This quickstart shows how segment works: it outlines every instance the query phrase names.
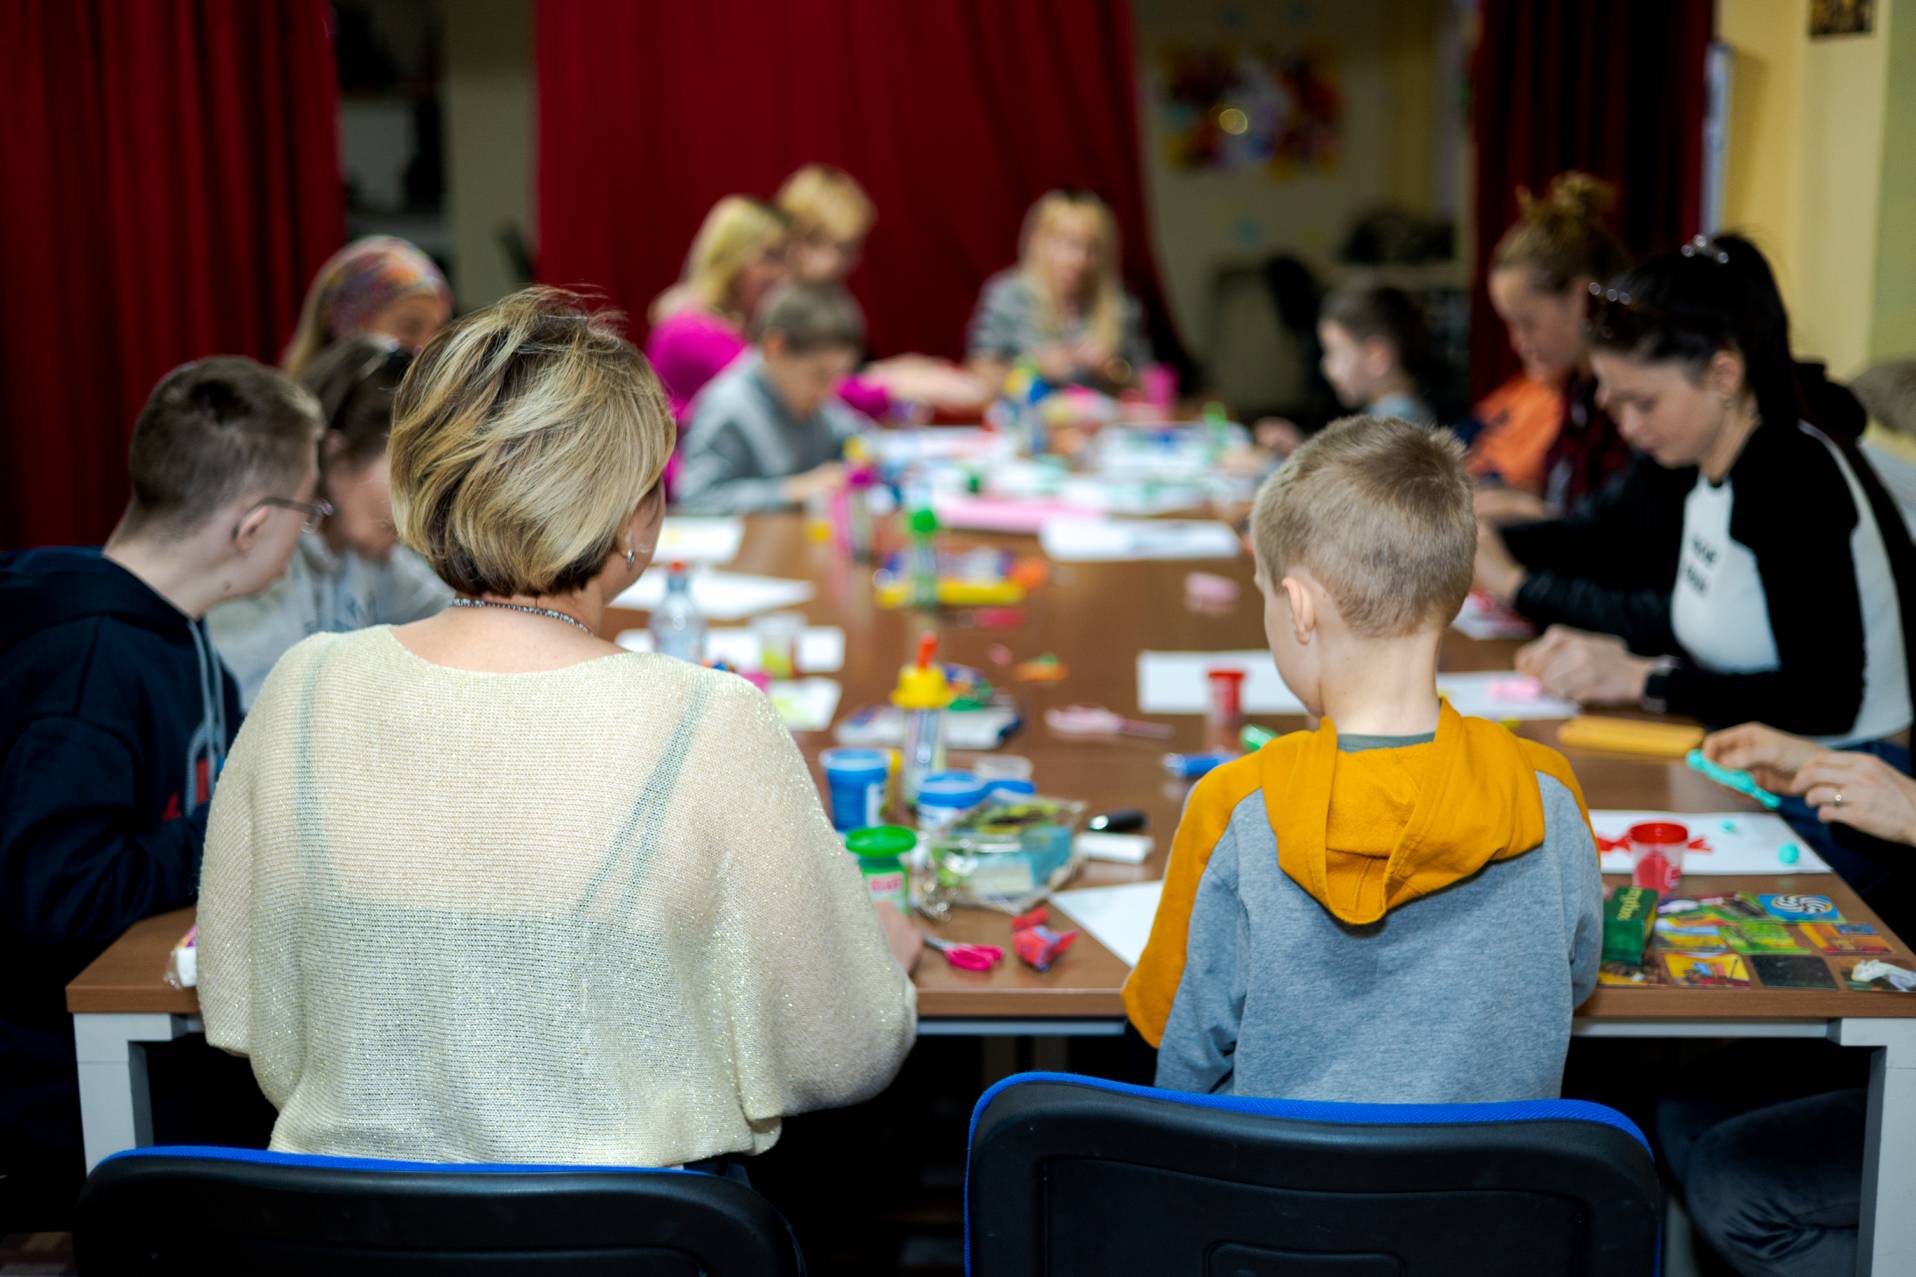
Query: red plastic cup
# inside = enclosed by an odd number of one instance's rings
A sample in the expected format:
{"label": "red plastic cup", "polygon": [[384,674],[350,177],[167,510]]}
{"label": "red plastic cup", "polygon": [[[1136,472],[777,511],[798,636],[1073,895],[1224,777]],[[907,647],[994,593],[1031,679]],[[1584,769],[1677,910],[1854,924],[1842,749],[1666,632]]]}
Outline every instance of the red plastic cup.
{"label": "red plastic cup", "polygon": [[1215,748],[1235,750],[1237,737],[1243,724],[1242,687],[1247,674],[1243,669],[1213,668],[1206,671],[1209,696],[1207,720],[1207,736]]}
{"label": "red plastic cup", "polygon": [[1632,825],[1627,832],[1633,867],[1633,885],[1654,890],[1667,899],[1681,881],[1684,853],[1690,837],[1687,827],[1675,822],[1653,821]]}

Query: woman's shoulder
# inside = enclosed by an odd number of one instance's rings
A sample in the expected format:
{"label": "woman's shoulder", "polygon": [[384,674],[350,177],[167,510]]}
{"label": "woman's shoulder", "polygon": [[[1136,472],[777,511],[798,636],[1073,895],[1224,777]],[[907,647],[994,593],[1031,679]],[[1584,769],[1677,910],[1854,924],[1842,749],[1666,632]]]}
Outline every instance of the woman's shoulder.
{"label": "woman's shoulder", "polygon": [[1027,304],[1031,297],[1030,283],[1022,271],[1014,266],[998,271],[986,280],[980,291],[981,304],[1007,306]]}
{"label": "woman's shoulder", "polygon": [[1793,538],[1805,530],[1806,519],[1813,528],[1823,518],[1835,513],[1845,527],[1853,526],[1857,513],[1838,446],[1806,421],[1779,426],[1758,426],[1731,471],[1733,536],[1747,544],[1749,536]]}

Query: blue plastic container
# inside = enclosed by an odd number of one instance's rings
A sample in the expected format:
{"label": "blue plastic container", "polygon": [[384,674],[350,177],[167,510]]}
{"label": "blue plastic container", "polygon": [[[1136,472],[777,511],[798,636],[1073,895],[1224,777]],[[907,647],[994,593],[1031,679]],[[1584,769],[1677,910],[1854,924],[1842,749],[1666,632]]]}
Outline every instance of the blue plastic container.
{"label": "blue plastic container", "polygon": [[890,764],[887,753],[875,749],[836,748],[823,751],[819,757],[827,779],[833,824],[836,831],[845,832],[881,824]]}

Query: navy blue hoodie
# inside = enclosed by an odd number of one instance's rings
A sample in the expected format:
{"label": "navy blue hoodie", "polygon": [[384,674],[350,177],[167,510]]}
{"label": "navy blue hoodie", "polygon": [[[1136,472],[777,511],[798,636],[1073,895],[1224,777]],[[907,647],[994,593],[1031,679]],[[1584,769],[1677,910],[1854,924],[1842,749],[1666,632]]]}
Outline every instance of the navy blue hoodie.
{"label": "navy blue hoodie", "polygon": [[0,1164],[9,1177],[27,1170],[81,1173],[72,1023],[64,1004],[64,986],[135,921],[194,901],[212,786],[241,718],[236,685],[215,654],[203,628],[97,549],[53,548],[0,555],[0,971]]}

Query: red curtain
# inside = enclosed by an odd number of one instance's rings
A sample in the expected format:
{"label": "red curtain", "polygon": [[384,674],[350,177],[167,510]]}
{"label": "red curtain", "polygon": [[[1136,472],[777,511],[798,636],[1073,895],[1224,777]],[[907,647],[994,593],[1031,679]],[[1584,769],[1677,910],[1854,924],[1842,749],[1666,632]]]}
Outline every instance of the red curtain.
{"label": "red curtain", "polygon": [[875,352],[962,353],[964,326],[983,280],[1014,261],[1022,216],[1035,197],[1059,184],[1090,187],[1111,203],[1120,226],[1127,282],[1154,314],[1164,314],[1142,198],[1130,11],[1125,0],[818,0],[797,4],[710,0],[687,4],[594,0],[541,0],[537,12],[539,277],[554,284],[596,287],[627,311],[638,335],[651,299],[675,279],[699,222],[714,200],[730,192],[769,196],[788,173],[807,160],[838,164],[864,184],[879,210],[864,264],[850,282],[867,312]]}
{"label": "red curtain", "polygon": [[9,0],[0,9],[0,162],[8,193],[0,203],[0,461],[0,546],[103,541],[127,500],[126,447],[135,417],[156,379],[182,361],[214,353],[244,353],[273,363],[292,329],[307,280],[344,233],[337,139],[337,93],[327,0]]}
{"label": "red curtain", "polygon": [[1705,59],[1714,28],[1711,0],[1480,0],[1481,27],[1473,74],[1473,131],[1476,149],[1475,208],[1475,281],[1471,312],[1471,364],[1473,393],[1483,395],[1507,378],[1518,366],[1484,288],[1485,268],[1497,240],[1516,216],[1518,187],[1541,193],[1551,176],[1567,169],[1580,169],[1616,183],[1620,196],[1617,227],[1626,245],[1639,254],[1670,248],[1698,232],[1700,220],[1703,124],[1706,108]]}

